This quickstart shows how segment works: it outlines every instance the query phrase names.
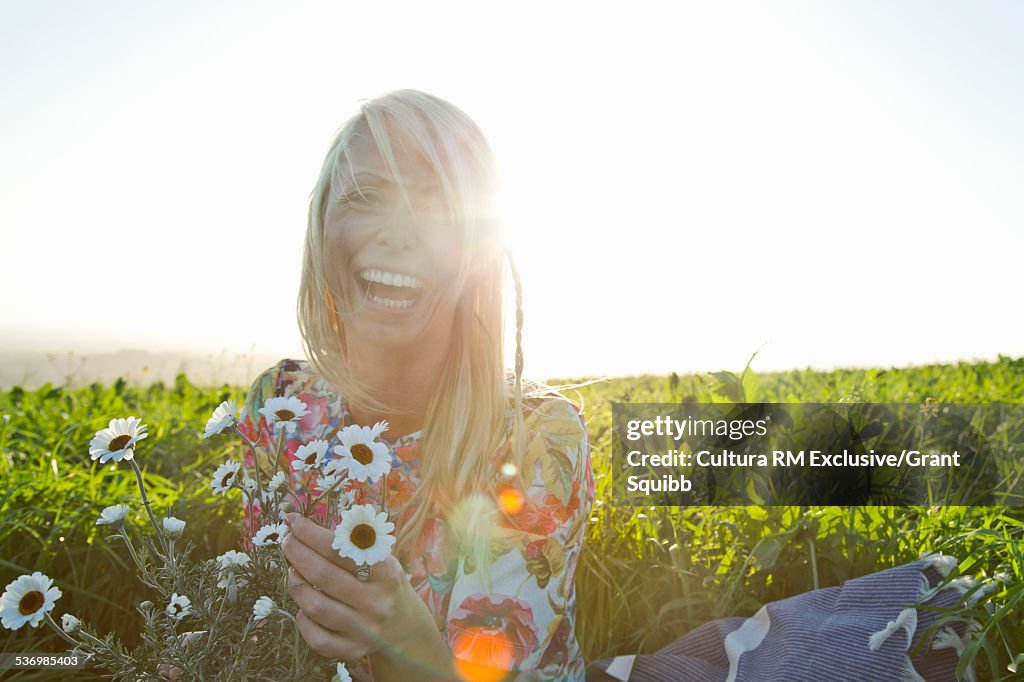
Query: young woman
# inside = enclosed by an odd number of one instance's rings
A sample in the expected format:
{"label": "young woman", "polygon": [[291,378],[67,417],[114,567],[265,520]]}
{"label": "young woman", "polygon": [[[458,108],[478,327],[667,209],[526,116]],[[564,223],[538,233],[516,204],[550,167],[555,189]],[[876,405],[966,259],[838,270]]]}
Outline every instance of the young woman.
{"label": "young woman", "polygon": [[[310,410],[286,436],[284,460],[292,460],[299,445],[321,438],[337,445],[339,431],[347,425],[389,424],[381,439],[388,448],[392,468],[383,485],[353,484],[355,501],[386,505],[396,526],[394,554],[357,577],[357,567],[331,547],[334,532],[293,514],[284,547],[300,631],[312,649],[327,657],[360,663],[358,672],[375,680],[469,679],[579,680],[585,668],[575,634],[574,575],[594,492],[586,430],[575,407],[552,390],[523,383],[520,339],[523,315],[516,271],[516,368],[507,373],[503,360],[503,289],[505,252],[494,208],[495,176],[491,151],[482,133],[467,115],[444,99],[406,89],[364,103],[331,143],[310,201],[297,315],[308,361],[284,360],[257,379],[247,397],[241,428],[250,436],[272,437],[271,426],[258,410],[268,398],[295,396]],[[315,495],[315,474],[290,469],[293,487]]]}

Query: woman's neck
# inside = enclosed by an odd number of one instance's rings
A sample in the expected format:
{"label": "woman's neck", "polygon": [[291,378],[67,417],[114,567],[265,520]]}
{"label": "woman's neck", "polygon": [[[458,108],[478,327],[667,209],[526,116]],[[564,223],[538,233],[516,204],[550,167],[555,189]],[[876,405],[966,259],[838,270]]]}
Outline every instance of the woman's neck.
{"label": "woman's neck", "polygon": [[375,348],[369,344],[358,344],[359,351],[352,353],[349,359],[349,370],[354,377],[366,386],[377,399],[398,409],[402,412],[385,414],[367,410],[360,406],[349,405],[351,420],[354,424],[369,425],[384,420],[389,421],[389,428],[384,437],[390,440],[412,433],[422,429],[427,408],[440,379],[446,357],[444,352],[428,352],[422,348],[417,352],[397,354],[393,350]]}

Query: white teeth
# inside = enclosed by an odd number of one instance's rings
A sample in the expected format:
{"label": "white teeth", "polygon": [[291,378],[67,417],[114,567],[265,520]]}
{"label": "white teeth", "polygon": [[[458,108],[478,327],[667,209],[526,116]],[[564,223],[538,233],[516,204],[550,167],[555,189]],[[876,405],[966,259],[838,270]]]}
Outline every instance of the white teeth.
{"label": "white teeth", "polygon": [[413,277],[391,272],[375,270],[365,270],[358,275],[366,281],[381,283],[386,285],[404,287],[418,289],[424,287],[424,283]]}
{"label": "white teeth", "polygon": [[374,295],[370,295],[370,299],[379,304],[387,307],[399,309],[408,308],[414,304],[414,300],[400,300],[384,298]]}

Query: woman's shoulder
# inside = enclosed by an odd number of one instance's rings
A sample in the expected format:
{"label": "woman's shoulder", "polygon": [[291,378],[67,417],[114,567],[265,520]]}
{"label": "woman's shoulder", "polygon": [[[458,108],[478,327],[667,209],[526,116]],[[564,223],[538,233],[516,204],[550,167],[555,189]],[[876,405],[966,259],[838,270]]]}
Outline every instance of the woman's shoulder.
{"label": "woman's shoulder", "polygon": [[[586,424],[579,405],[554,388],[540,381],[524,378],[522,384],[524,422],[531,439],[543,436],[549,440],[553,438],[565,446],[578,447],[584,444],[587,436]],[[514,378],[510,376],[510,382],[514,382]]]}
{"label": "woman's shoulder", "polygon": [[329,390],[326,383],[308,361],[304,359],[285,358],[279,361],[259,374],[253,383],[253,388],[259,388],[264,398],[288,396],[300,393],[322,393]]}

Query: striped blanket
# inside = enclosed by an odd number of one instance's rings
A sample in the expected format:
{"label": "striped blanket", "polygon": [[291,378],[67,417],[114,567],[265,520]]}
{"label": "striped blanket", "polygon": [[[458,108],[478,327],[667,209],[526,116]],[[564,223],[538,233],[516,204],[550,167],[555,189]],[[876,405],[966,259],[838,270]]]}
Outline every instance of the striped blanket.
{"label": "striped blanket", "polygon": [[[606,659],[590,664],[588,681],[668,682],[683,681],[717,682],[828,681],[873,682],[955,682],[958,659],[976,624],[966,618],[947,622],[928,634],[928,642],[920,641],[938,618],[949,620],[949,611],[924,607],[954,608],[981,593],[970,578],[946,579],[957,562],[950,556],[932,555],[915,562],[847,581],[843,586],[817,590],[765,605],[751,618],[728,618],[708,623],[679,638],[656,653]],[[973,671],[969,669],[965,680],[974,680]]]}

